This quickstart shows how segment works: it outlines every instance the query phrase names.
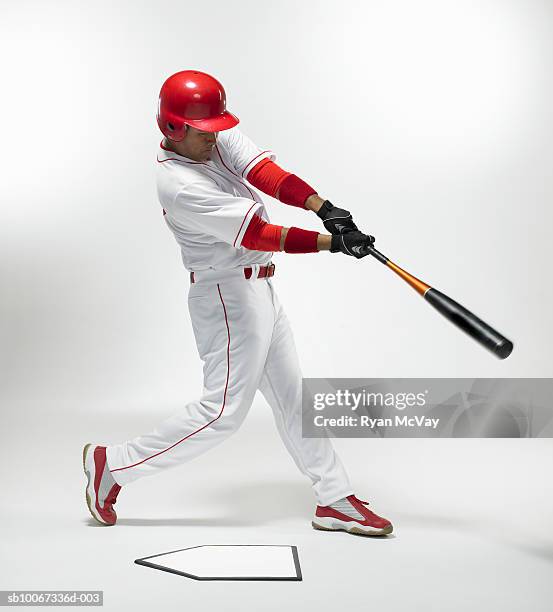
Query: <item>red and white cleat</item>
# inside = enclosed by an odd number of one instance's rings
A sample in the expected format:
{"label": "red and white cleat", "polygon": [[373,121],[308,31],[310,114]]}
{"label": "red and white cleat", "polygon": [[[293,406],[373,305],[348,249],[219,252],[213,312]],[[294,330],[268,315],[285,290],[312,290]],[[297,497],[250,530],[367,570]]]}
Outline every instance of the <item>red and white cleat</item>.
{"label": "red and white cleat", "polygon": [[86,489],[86,501],[91,514],[98,522],[104,525],[115,525],[117,518],[113,505],[116,501],[121,486],[116,483],[109,470],[106,460],[106,448],[101,446],[97,446],[90,444],[86,444],[83,450],[83,468],[88,481]]}
{"label": "red and white cleat", "polygon": [[321,530],[334,531],[344,530],[350,533],[371,536],[380,536],[392,533],[393,527],[390,521],[375,514],[367,506],[368,502],[362,501],[351,495],[328,506],[317,506],[315,516],[312,522],[313,528]]}

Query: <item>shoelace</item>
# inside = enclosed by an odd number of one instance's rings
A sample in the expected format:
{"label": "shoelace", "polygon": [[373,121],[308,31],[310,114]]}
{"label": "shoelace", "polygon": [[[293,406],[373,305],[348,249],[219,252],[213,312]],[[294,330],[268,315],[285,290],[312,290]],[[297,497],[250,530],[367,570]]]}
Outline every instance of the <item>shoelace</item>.
{"label": "shoelace", "polygon": [[353,496],[354,500],[361,504],[365,506],[365,511],[372,517],[379,517],[368,507],[369,503],[368,501],[364,501],[359,499],[354,495]]}

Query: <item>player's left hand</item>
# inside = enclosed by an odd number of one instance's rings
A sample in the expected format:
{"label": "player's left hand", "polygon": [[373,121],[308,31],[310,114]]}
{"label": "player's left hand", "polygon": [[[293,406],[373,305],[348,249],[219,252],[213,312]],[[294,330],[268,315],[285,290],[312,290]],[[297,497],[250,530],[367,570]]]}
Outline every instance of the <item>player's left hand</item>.
{"label": "player's left hand", "polygon": [[330,201],[326,200],[316,214],[322,219],[324,226],[329,233],[334,234],[343,234],[359,230],[353,221],[351,213],[347,210],[336,207]]}

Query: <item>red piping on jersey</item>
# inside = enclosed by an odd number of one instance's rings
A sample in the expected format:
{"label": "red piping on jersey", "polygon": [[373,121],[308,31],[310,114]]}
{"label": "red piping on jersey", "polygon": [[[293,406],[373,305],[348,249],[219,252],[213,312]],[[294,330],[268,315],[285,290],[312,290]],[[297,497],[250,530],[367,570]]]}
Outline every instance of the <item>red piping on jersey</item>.
{"label": "red piping on jersey", "polygon": [[[164,163],[167,161],[176,161],[181,163],[207,165],[205,162],[189,161],[183,159],[171,158],[161,160],[157,156],[157,163]],[[232,171],[225,163],[220,153],[217,145],[215,145],[216,150],[223,165],[230,173],[239,178],[241,178],[238,174]],[[253,200],[255,200],[254,194],[251,190],[247,184],[242,182],[242,183],[248,190]],[[159,143],[161,148],[166,151],[171,151],[162,145],[163,143]]]}
{"label": "red piping on jersey", "polygon": [[236,244],[236,242],[244,224],[250,212],[255,205],[259,203],[255,202],[254,203],[248,210],[241,224],[234,241],[233,244],[233,248]]}
{"label": "red piping on jersey", "polygon": [[164,160],[160,160],[158,156],[157,161],[159,163],[164,163],[167,161],[175,161],[183,163],[193,164],[208,165],[202,162],[187,161],[182,159],[172,158],[168,158]]}
{"label": "red piping on jersey", "polygon": [[[225,163],[221,155],[217,144],[215,144],[215,148],[224,167],[232,174],[239,178],[241,178],[238,174],[230,169]],[[241,181],[243,185],[247,188],[251,195],[255,201],[255,197],[253,193],[246,183],[244,183]]]}
{"label": "red piping on jersey", "polygon": [[[254,202],[247,212],[241,224],[233,243],[234,247],[246,220],[248,215],[254,206],[260,203],[255,200],[255,197],[253,193],[246,183],[240,181],[248,190]],[[158,163],[164,163],[167,161],[175,161],[183,163],[207,165],[203,162],[188,161],[175,158],[169,158],[165,160],[161,160],[157,158]],[[231,170],[225,163],[216,144],[215,148],[223,165],[229,172],[235,176],[240,179],[240,176]],[[162,141],[159,146],[164,150],[169,151],[163,145]]]}
{"label": "red piping on jersey", "polygon": [[230,343],[231,339],[226,307],[221,293],[219,283],[217,287],[224,314],[225,322],[227,330],[227,369],[226,380],[222,404],[219,412],[217,416],[205,425],[180,440],[169,447],[134,464],[110,470],[111,473],[135,467],[170,450],[187,439],[211,425],[222,416],[225,407],[230,373]]}
{"label": "red piping on jersey", "polygon": [[[158,156],[157,160],[159,163],[163,163],[166,161],[177,161],[183,163],[208,165],[203,162],[192,161],[188,161],[184,159],[170,158],[169,158],[165,160],[160,160]],[[160,147],[164,150],[169,152],[176,153],[175,152],[167,148],[163,145],[163,141],[160,142]]]}
{"label": "red piping on jersey", "polygon": [[245,170],[260,156],[270,152],[269,150],[264,150],[266,151],[263,151],[254,157],[244,168],[244,169],[241,174],[242,177],[245,178],[244,175]]}

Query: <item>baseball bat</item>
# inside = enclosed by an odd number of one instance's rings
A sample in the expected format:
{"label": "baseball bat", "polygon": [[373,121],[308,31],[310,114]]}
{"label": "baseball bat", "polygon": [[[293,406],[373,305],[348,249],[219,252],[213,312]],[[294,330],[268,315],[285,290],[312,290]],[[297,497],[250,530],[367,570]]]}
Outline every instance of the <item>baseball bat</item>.
{"label": "baseball bat", "polygon": [[466,333],[500,359],[505,359],[510,355],[513,349],[513,343],[474,314],[451,298],[425,283],[401,268],[372,246],[368,246],[368,251],[372,256],[392,270],[412,287],[441,314],[460,329]]}

